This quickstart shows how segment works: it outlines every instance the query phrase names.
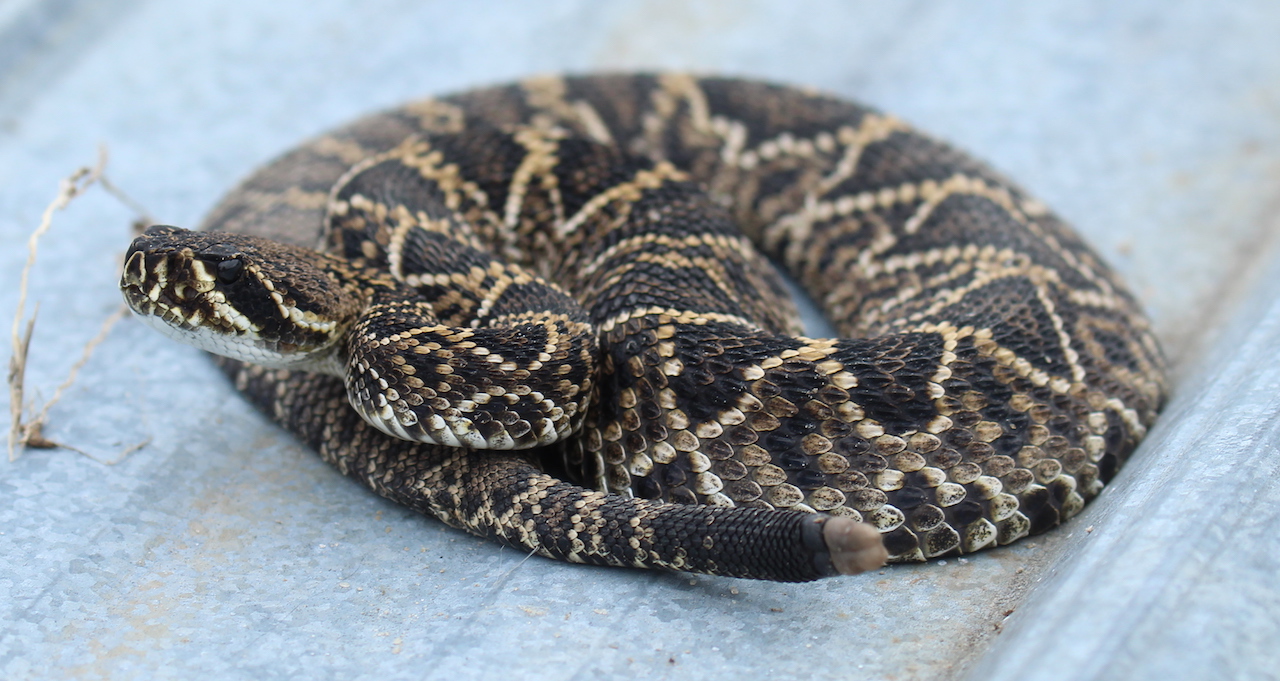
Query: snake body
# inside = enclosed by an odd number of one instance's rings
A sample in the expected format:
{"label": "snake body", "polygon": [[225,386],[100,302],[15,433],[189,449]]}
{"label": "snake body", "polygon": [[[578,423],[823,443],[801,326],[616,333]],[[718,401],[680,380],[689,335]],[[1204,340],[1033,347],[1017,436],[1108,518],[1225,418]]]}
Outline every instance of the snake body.
{"label": "snake body", "polygon": [[[1112,478],[1154,420],[1165,394],[1163,359],[1140,308],[1109,268],[1054,214],[984,165],[872,109],[810,91],[749,81],[666,74],[540,78],[416,103],[365,118],[310,141],[262,168],[222,200],[199,232],[156,227],[133,243],[121,285],[133,309],[170,333],[232,358],[219,360],[242,392],[340,469],[382,494],[462,529],[571,562],[683,570],[778,580],[804,580],[904,561],[968,553],[1047,530],[1075,514]],[[804,338],[780,279],[765,256],[783,265],[827,313],[842,339]]]}

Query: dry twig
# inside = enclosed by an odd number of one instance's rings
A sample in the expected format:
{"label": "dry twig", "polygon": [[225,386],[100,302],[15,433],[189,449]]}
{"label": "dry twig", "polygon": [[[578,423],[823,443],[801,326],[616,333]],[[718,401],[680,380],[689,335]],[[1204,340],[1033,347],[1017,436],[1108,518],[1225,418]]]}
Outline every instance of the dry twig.
{"label": "dry twig", "polygon": [[104,172],[108,157],[105,148],[100,148],[97,162],[93,168],[81,167],[60,182],[58,194],[43,212],[40,224],[27,240],[28,255],[22,271],[19,286],[19,297],[12,330],[13,353],[10,359],[8,378],[11,422],[8,439],[8,459],[13,462],[18,451],[24,447],[47,448],[66,446],[43,437],[43,430],[49,410],[72,384],[81,368],[86,364],[95,348],[105,339],[110,330],[128,311],[122,305],[105,320],[97,335],[84,348],[81,357],[71,368],[66,379],[57,388],[52,398],[45,403],[34,418],[24,422],[24,378],[30,343],[39,309],[38,303],[30,319],[23,321],[28,290],[30,273],[36,260],[39,239],[50,229],[54,212],[65,209],[71,201],[97,183],[123,203],[140,215],[140,220],[146,220],[145,212],[105,178]]}

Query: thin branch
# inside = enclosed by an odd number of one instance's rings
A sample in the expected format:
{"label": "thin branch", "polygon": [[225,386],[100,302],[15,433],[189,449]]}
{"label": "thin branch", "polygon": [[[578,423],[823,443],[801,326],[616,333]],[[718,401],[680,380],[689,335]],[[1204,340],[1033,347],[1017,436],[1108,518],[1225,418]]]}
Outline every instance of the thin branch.
{"label": "thin branch", "polygon": [[52,398],[41,407],[39,413],[28,422],[24,422],[24,381],[29,349],[39,308],[38,303],[30,319],[23,322],[29,286],[29,278],[37,257],[39,239],[50,229],[54,213],[64,209],[75,199],[96,183],[139,215],[139,221],[149,220],[144,209],[109,182],[104,175],[109,155],[105,147],[100,147],[98,159],[94,167],[81,167],[60,182],[58,194],[43,212],[40,224],[27,239],[28,255],[20,277],[18,303],[12,330],[13,354],[10,359],[8,376],[11,421],[8,438],[8,458],[15,461],[17,451],[25,447],[46,448],[66,446],[43,437],[43,429],[50,409],[74,382],[98,345],[104,341],[111,329],[128,311],[122,305],[105,320],[96,336],[86,344],[79,359],[71,368],[66,378],[57,388]]}
{"label": "thin branch", "polygon": [[15,458],[15,448],[31,442],[30,433],[23,425],[22,414],[24,376],[29,346],[39,306],[26,325],[25,331],[19,334],[16,329],[21,328],[21,317],[15,320],[14,348],[9,364],[8,381],[10,393],[10,405],[11,423],[8,442],[8,456],[11,463]]}
{"label": "thin branch", "polygon": [[101,326],[97,335],[84,346],[81,357],[72,366],[63,382],[58,386],[53,395],[44,405],[33,422],[44,423],[51,407],[60,400],[63,394],[74,382],[79,372],[88,361],[97,346],[105,340],[113,326],[127,315],[129,311],[128,307],[122,304],[106,318]]}
{"label": "thin branch", "polygon": [[[103,189],[132,211],[136,216],[133,222],[135,234],[139,234],[147,227],[155,223],[155,220],[141,204],[133,199],[111,181],[104,172],[99,174],[99,181]],[[105,154],[105,149],[99,152]]]}

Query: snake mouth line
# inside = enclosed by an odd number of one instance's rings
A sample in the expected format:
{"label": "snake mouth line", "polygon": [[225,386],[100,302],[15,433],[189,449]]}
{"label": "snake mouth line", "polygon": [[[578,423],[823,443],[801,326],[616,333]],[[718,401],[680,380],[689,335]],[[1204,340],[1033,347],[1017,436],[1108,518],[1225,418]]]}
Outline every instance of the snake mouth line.
{"label": "snake mouth line", "polygon": [[178,304],[163,293],[159,299],[153,300],[138,288],[126,288],[122,291],[131,310],[138,316],[156,324],[163,324],[182,331],[192,331],[203,329],[213,332],[225,332],[216,325],[208,325],[204,323],[208,318],[208,314],[198,307]]}
{"label": "snake mouth line", "polygon": [[219,313],[216,303],[203,297],[186,303],[176,301],[167,288],[153,298],[140,287],[122,283],[122,292],[129,307],[140,321],[169,338],[214,354],[264,365],[284,367],[307,363],[313,360],[295,346],[282,342],[272,343],[261,338],[257,329],[241,315],[238,321]]}

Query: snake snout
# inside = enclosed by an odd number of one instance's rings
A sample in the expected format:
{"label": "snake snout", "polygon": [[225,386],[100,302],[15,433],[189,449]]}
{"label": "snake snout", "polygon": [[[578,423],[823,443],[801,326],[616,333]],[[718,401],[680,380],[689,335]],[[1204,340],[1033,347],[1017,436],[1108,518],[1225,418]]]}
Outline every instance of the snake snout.
{"label": "snake snout", "polygon": [[182,252],[159,253],[137,250],[129,254],[121,276],[120,287],[130,307],[138,314],[157,314],[160,309],[181,310],[189,314],[189,308],[199,302],[199,286],[191,271],[191,258],[183,256]]}

